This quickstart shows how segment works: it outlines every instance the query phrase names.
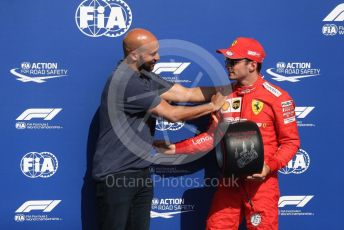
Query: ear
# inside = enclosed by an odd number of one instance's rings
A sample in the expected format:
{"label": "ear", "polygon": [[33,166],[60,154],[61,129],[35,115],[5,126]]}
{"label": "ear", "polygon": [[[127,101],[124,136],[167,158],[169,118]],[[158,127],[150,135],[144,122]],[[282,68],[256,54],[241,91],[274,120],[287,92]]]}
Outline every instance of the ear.
{"label": "ear", "polygon": [[131,51],[133,52],[130,52],[128,56],[129,56],[129,57],[132,61],[137,62],[139,58],[139,56],[136,51]]}
{"label": "ear", "polygon": [[255,61],[251,61],[249,64],[249,72],[251,72],[251,73],[255,71],[256,71],[257,67],[257,62]]}

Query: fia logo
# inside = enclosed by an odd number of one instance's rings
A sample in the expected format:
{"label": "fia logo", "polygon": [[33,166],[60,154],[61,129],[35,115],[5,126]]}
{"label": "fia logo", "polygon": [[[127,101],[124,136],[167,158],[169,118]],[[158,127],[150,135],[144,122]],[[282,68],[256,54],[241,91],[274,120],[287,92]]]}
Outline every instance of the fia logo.
{"label": "fia logo", "polygon": [[170,130],[172,131],[176,131],[180,129],[184,126],[185,122],[170,122],[160,117],[157,119],[156,120],[156,130],[163,131]]}
{"label": "fia logo", "polygon": [[46,178],[50,177],[55,174],[58,168],[58,161],[57,159],[52,153],[48,152],[40,152],[42,153],[34,152],[30,152],[26,154],[25,154],[21,160],[20,166],[22,171],[24,175],[30,178]]}
{"label": "fia logo", "polygon": [[112,37],[117,37],[122,35],[129,29],[132,22],[132,13],[130,8],[127,3],[122,0],[84,0],[79,6],[76,11],[75,16],[75,20],[78,27],[81,32],[86,35],[92,37],[99,37],[103,36]]}
{"label": "fia logo", "polygon": [[21,214],[17,214],[16,216],[15,214],[14,220],[17,222],[21,222],[25,221],[25,215]]}
{"label": "fia logo", "polygon": [[337,25],[333,24],[325,24],[322,28],[322,33],[327,36],[333,36],[337,34],[338,33],[338,29]]}
{"label": "fia logo", "polygon": [[309,167],[310,163],[310,158],[307,152],[302,149],[299,149],[295,156],[294,156],[292,160],[290,160],[287,166],[279,170],[280,173],[285,174],[301,174],[305,172]]}

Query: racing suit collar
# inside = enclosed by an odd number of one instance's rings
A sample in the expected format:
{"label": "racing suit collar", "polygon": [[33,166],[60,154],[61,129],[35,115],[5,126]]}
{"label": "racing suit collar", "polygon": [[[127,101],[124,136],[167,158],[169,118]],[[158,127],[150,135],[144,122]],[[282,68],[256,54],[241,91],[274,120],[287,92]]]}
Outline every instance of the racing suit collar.
{"label": "racing suit collar", "polygon": [[261,75],[259,75],[257,79],[253,85],[247,86],[240,86],[237,84],[235,84],[234,89],[234,90],[238,92],[239,95],[248,94],[254,92],[257,88],[258,86],[262,85],[262,84],[264,81]]}

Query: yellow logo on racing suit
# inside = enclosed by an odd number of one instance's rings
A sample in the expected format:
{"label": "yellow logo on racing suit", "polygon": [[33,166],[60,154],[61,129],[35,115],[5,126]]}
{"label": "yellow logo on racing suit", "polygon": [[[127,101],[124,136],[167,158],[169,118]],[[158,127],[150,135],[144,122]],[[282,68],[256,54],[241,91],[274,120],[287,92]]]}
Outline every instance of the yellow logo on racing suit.
{"label": "yellow logo on racing suit", "polygon": [[226,101],[223,105],[221,109],[224,111],[227,111],[230,105],[228,101]]}
{"label": "yellow logo on racing suit", "polygon": [[252,99],[252,110],[255,115],[257,115],[262,111],[264,104],[263,102],[259,101],[254,99],[253,101]]}

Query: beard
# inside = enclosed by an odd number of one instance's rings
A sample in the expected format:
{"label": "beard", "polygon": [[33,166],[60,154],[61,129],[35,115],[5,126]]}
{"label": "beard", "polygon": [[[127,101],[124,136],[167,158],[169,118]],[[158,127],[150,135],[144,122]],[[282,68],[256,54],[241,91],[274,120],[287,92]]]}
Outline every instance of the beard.
{"label": "beard", "polygon": [[156,61],[152,61],[148,62],[144,62],[139,68],[139,70],[143,69],[149,72],[153,71]]}

